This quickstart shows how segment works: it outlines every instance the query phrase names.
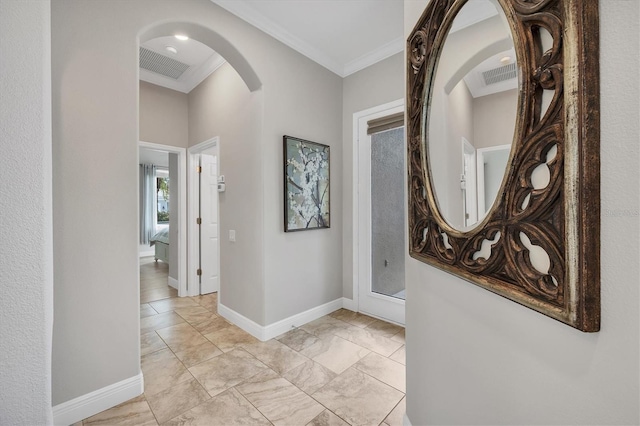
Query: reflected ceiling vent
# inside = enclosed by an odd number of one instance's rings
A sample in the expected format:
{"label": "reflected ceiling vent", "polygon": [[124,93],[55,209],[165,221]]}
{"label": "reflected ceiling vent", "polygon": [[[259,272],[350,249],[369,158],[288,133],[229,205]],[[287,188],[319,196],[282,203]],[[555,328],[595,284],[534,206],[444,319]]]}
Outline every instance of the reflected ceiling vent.
{"label": "reflected ceiling vent", "polygon": [[517,77],[517,73],[516,62],[510,64],[482,72],[483,77],[485,85],[489,85],[512,79]]}
{"label": "reflected ceiling vent", "polygon": [[140,47],[139,54],[139,66],[144,69],[177,80],[189,67],[189,65],[142,47]]}

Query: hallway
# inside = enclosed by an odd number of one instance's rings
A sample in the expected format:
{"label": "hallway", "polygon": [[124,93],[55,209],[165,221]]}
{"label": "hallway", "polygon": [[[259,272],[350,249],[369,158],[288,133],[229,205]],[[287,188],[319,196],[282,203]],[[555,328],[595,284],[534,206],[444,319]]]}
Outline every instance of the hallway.
{"label": "hallway", "polygon": [[229,425],[237,424],[252,425],[401,425],[405,409],[405,361],[404,328],[343,309],[304,325],[267,342],[261,342],[217,315],[217,294],[178,299],[166,285],[167,267],[161,262],[155,263],[151,257],[141,260],[141,366],[145,382],[145,394],[84,420],[76,425],[154,425],[158,424]]}

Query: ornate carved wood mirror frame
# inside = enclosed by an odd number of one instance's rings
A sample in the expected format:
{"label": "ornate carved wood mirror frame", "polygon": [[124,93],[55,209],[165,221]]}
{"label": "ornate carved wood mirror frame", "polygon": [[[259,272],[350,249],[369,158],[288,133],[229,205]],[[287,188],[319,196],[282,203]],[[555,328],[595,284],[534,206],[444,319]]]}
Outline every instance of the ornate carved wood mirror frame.
{"label": "ornate carved wood mirror frame", "polygon": [[[520,77],[517,117],[510,162],[505,173],[502,189],[489,213],[479,225],[470,230],[456,230],[443,219],[435,196],[429,160],[428,122],[432,87],[440,52],[454,17],[467,0],[431,0],[407,41],[407,143],[408,147],[410,256],[449,272],[514,301],[586,332],[597,332],[600,327],[600,260],[599,49],[598,0],[498,0],[510,24],[517,57]],[[522,241],[522,234],[547,253],[551,264],[546,275],[533,267],[529,251]],[[546,187],[536,190],[530,181],[533,170],[546,161],[551,179]],[[476,255],[484,240],[492,240],[490,256],[486,259]],[[541,28],[553,37],[552,49],[542,51]],[[553,92],[550,107],[542,114],[542,94],[545,89]],[[549,162],[547,155],[555,146],[558,151]]]}

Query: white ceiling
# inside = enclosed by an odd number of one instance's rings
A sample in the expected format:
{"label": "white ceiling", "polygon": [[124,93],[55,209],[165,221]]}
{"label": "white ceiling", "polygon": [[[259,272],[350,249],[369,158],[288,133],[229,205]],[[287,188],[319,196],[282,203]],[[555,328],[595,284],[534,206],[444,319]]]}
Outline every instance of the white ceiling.
{"label": "white ceiling", "polygon": [[[210,0],[342,77],[347,76],[403,50],[403,0]],[[177,80],[142,69],[139,77],[145,81],[183,92],[188,93],[225,62],[224,58],[199,41],[190,39],[183,41],[171,36],[150,40],[141,46],[190,66]],[[496,0],[469,0],[457,15],[451,32],[459,31],[498,14]],[[505,52],[496,58],[490,58],[473,72],[478,75],[495,64],[499,65],[499,59],[508,53]],[[480,77],[474,79],[466,78],[468,85],[475,87]],[[508,88],[517,87],[517,80],[508,83]],[[167,46],[175,47],[177,54],[166,50]],[[475,96],[481,95],[478,90],[473,90]],[[507,85],[499,89],[494,91],[505,90]],[[509,52],[514,58],[516,52]]]}
{"label": "white ceiling", "polygon": [[403,50],[404,46],[403,33],[403,0],[211,0],[220,6],[342,77],[349,75]]}
{"label": "white ceiling", "polygon": [[139,164],[152,164],[163,167],[168,167],[169,163],[169,156],[168,152],[160,151],[154,149],[139,147]]}
{"label": "white ceiling", "polygon": [[[185,93],[188,93],[218,68],[226,62],[223,57],[204,44],[196,40],[190,39],[185,41],[179,40],[173,36],[168,36],[150,40],[142,44],[141,46],[162,55],[189,65],[189,68],[177,79],[175,79],[140,68],[140,79],[144,81],[165,87]],[[178,53],[173,53],[166,50],[167,46],[174,47]]]}
{"label": "white ceiling", "polygon": [[[403,50],[403,0],[211,0],[215,3],[340,76],[345,77]],[[145,48],[189,65],[189,69],[177,80],[142,69],[139,74],[141,80],[183,92],[188,93],[226,61],[203,43],[193,40],[181,41],[173,37],[161,37],[142,44]],[[166,46],[176,47],[178,53],[172,53],[166,50]]]}

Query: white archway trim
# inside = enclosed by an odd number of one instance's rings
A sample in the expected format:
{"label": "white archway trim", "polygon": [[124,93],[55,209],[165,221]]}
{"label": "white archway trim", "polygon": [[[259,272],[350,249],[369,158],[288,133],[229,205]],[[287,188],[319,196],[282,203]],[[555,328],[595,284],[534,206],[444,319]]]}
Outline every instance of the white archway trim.
{"label": "white archway trim", "polygon": [[235,46],[219,34],[212,30],[199,24],[186,22],[169,22],[155,25],[142,30],[139,34],[139,40],[140,44],[152,39],[165,36],[171,36],[177,33],[182,33],[210,47],[218,53],[233,67],[243,80],[251,92],[255,91],[261,88],[262,84],[258,76],[250,64]]}

